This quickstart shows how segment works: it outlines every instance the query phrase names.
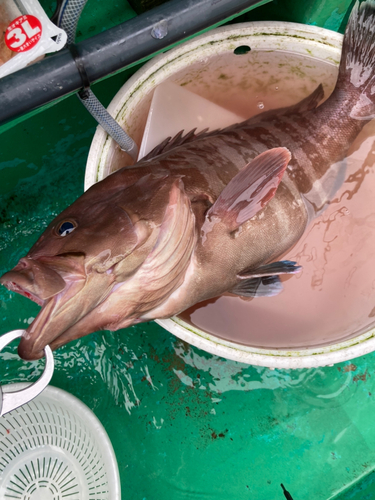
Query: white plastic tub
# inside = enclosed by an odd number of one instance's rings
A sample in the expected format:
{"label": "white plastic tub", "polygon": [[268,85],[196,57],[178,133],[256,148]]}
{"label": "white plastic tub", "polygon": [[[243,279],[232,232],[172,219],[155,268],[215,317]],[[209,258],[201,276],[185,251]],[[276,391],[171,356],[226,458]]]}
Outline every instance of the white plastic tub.
{"label": "white plastic tub", "polygon": [[[145,65],[122,87],[108,108],[111,113],[134,139],[140,145],[154,88],[165,80],[170,80],[234,112],[246,117],[257,113],[263,106],[267,109],[278,107],[278,92],[283,94],[283,105],[297,102],[314,90],[319,82],[323,83],[326,97],[332,91],[336,80],[341,53],[342,35],[321,28],[290,23],[270,22],[257,22],[235,25],[214,30],[153,59]],[[375,350],[374,330],[346,340],[312,348],[274,349],[247,346],[224,340],[190,325],[178,318],[157,321],[160,325],[181,339],[206,351],[235,361],[274,368],[302,368],[329,365],[356,357]],[[86,170],[85,189],[119,168],[131,164],[131,159],[117,147],[99,126],[91,146]],[[295,72],[299,73],[299,84],[291,86],[287,75]],[[276,76],[269,69],[277,57],[279,72]],[[318,70],[315,66],[315,61],[325,61],[325,65]],[[257,94],[261,85],[263,95],[261,103]],[[249,59],[246,54],[251,54],[251,65]]]}

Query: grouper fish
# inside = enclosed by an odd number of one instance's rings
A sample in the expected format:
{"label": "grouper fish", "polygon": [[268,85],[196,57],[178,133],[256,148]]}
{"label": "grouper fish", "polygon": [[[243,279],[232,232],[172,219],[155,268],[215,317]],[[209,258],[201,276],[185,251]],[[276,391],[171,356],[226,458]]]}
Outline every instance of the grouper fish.
{"label": "grouper fish", "polygon": [[278,259],[298,241],[312,218],[322,211],[344,180],[340,162],[365,124],[375,116],[375,2],[369,1],[354,6],[345,34],[337,84],[331,96],[319,106],[324,94],[321,85],[309,96],[299,103],[290,107],[266,112],[222,130],[197,134],[193,131],[166,140],[133,166],[122,168],[92,187],[52,221],[30,251],[13,269],[2,276],[1,284],[41,304],[41,310],[24,334],[19,345],[19,355],[25,359],[37,359],[43,355],[43,348],[48,344],[54,349],[68,342],[100,329],[116,330],[136,323],[172,316],[199,302],[227,292],[249,297],[275,295],[282,289],[279,275],[299,272],[298,263]]}

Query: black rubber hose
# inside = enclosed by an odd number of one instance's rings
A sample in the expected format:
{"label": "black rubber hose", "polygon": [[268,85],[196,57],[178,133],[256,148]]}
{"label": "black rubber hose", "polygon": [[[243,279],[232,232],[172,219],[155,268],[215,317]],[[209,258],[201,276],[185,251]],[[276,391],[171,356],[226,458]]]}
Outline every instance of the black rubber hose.
{"label": "black rubber hose", "polygon": [[[161,6],[77,44],[77,50],[91,83],[119,70],[217,23],[223,22],[230,17],[237,15],[257,4],[264,3],[264,0],[172,0]],[[82,80],[71,53],[67,48],[41,61],[5,77],[0,80],[0,124],[4,123],[59,98],[82,88]]]}

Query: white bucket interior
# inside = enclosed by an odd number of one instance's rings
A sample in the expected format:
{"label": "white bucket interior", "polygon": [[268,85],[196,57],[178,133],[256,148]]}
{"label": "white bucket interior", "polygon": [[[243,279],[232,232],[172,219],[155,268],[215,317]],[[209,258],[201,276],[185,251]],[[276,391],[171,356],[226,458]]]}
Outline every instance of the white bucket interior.
{"label": "white bucket interior", "polygon": [[[337,69],[341,54],[342,35],[319,28],[288,23],[264,22],[231,26],[214,30],[153,59],[132,77],[116,95],[109,107],[110,112],[136,141],[140,146],[154,89],[162,82],[171,81],[241,116],[249,117],[262,111],[280,107],[280,94],[284,106],[295,103],[312,92],[319,83],[323,83],[326,98],[333,89],[337,76]],[[232,359],[262,366],[293,368],[326,365],[355,357],[375,349],[372,331],[352,338],[318,343],[314,348],[295,346],[287,349],[281,346],[263,346],[257,342],[252,346],[234,342],[219,338],[187,323],[178,318],[158,321],[162,326],[184,340],[205,350]],[[92,143],[86,171],[85,189],[119,168],[131,164],[131,160],[99,127]]]}

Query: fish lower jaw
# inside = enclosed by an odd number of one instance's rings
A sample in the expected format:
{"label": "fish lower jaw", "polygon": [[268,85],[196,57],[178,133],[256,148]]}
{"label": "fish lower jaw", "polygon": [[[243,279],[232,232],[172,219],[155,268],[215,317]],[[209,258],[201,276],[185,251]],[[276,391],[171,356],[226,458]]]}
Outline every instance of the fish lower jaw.
{"label": "fish lower jaw", "polygon": [[23,288],[14,282],[8,281],[2,284],[8,289],[8,290],[13,291],[37,303],[38,305],[43,306],[45,303],[45,301],[41,299],[34,294]]}
{"label": "fish lower jaw", "polygon": [[21,358],[29,361],[39,359],[44,356],[44,347],[49,344],[49,340],[45,339],[46,326],[50,319],[53,308],[54,299],[52,298],[47,300],[42,304],[42,308],[39,312],[37,316],[27,329],[22,336],[18,349],[18,353]]}

